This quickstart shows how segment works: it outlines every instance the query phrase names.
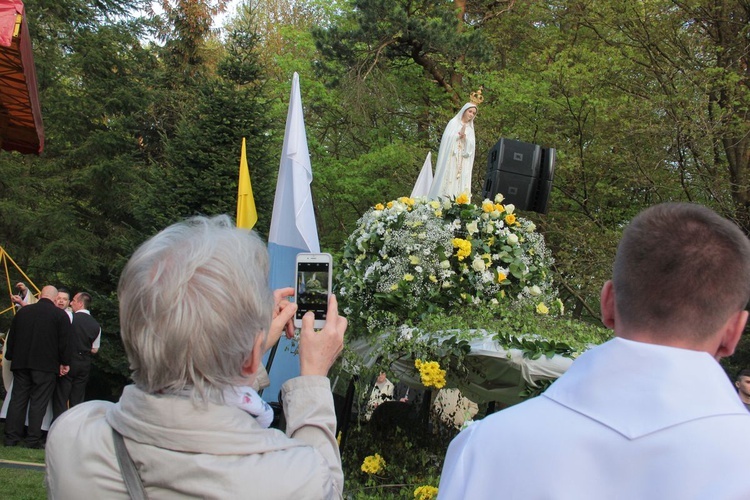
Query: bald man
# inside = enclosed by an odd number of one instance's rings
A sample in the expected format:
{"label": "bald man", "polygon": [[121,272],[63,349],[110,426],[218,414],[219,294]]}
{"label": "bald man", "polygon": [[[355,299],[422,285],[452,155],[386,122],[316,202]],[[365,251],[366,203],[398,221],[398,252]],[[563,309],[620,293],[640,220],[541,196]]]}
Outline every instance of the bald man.
{"label": "bald man", "polygon": [[22,442],[26,410],[28,404],[28,428],[25,443],[28,448],[43,448],[42,435],[42,422],[49,402],[53,394],[58,375],[63,375],[63,366],[70,364],[68,348],[68,341],[72,333],[71,323],[66,313],[54,304],[58,292],[57,288],[47,285],[42,290],[40,300],[19,310],[12,322],[7,341],[6,359],[12,361],[11,369],[14,375],[14,379],[5,427],[5,446],[16,446]]}

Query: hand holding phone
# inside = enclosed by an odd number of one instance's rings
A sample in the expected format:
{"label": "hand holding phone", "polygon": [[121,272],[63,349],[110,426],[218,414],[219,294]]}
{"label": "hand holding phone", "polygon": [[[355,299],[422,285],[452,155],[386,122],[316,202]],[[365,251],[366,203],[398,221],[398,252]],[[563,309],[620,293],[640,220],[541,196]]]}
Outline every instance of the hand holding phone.
{"label": "hand holding phone", "polygon": [[324,327],[320,330],[312,329],[313,315],[310,311],[304,318],[300,334],[299,354],[300,362],[300,372],[301,376],[312,375],[327,376],[331,367],[343,349],[343,340],[348,323],[346,318],[338,315],[338,307],[335,295],[331,295],[327,309],[327,318]]}
{"label": "hand holding phone", "polygon": [[295,301],[297,308],[294,319],[295,328],[302,328],[302,317],[309,311],[314,312],[314,329],[321,329],[325,325],[328,309],[328,302],[332,289],[332,255],[325,253],[299,253],[296,259],[296,272]]}

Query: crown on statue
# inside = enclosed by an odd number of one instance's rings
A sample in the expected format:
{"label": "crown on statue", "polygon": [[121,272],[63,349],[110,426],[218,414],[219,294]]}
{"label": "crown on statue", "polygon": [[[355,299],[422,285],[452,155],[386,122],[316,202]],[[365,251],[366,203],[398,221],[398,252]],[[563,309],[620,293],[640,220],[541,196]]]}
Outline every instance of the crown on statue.
{"label": "crown on statue", "polygon": [[470,96],[470,102],[477,106],[483,102],[484,98],[482,94],[483,88],[483,86],[480,86],[476,91],[471,93]]}

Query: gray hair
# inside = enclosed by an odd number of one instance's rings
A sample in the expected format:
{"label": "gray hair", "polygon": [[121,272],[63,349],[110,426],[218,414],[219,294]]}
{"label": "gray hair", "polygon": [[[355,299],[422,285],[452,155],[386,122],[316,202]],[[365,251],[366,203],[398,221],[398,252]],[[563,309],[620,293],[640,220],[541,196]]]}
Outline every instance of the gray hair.
{"label": "gray hair", "polygon": [[227,215],[212,218],[195,217],[168,227],[141,245],[132,256],[123,270],[118,287],[121,334],[136,386],[147,392],[175,394],[189,392],[194,400],[221,402],[223,389],[236,382],[259,334],[264,335],[269,330],[274,301],[268,285],[268,255],[264,244],[255,233],[236,228]]}
{"label": "gray hair", "polygon": [[613,282],[617,309],[621,320],[627,326],[646,330],[666,338],[681,338],[704,339],[712,334],[734,313],[744,308],[750,298],[750,241],[737,225],[703,206],[687,203],[663,203],[641,212],[627,227],[619,244],[614,266]]}

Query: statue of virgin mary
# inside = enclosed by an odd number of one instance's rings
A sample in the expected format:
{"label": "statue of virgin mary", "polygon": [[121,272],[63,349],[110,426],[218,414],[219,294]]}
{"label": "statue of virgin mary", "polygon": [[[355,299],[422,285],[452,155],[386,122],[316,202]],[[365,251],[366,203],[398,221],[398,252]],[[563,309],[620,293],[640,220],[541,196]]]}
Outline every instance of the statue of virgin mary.
{"label": "statue of virgin mary", "polygon": [[472,172],[475,155],[475,144],[474,121],[477,111],[477,105],[471,102],[465,104],[458,113],[448,123],[443,134],[438,154],[435,176],[427,197],[434,200],[441,197],[449,198],[464,193],[471,197],[471,186]]}

